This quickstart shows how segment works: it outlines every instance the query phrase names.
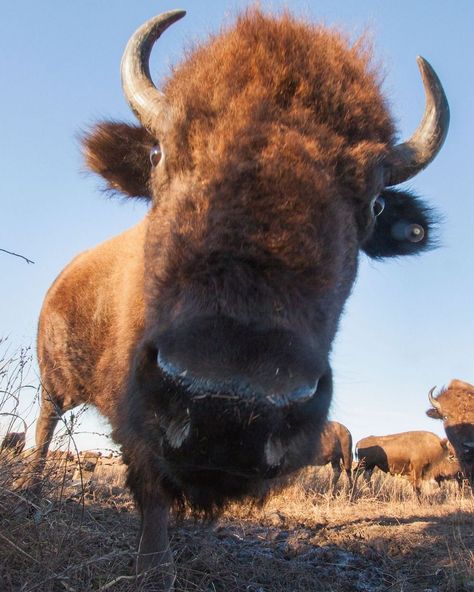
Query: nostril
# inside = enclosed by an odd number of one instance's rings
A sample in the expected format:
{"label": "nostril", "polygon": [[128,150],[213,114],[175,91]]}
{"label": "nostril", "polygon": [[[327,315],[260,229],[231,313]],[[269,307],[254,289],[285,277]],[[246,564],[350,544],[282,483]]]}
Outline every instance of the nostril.
{"label": "nostril", "polygon": [[238,323],[235,319],[199,317],[170,329],[154,337],[156,367],[163,376],[175,384],[183,394],[199,399],[218,396],[249,401],[255,397],[263,403],[280,408],[291,405],[299,405],[312,399],[321,387],[321,378],[325,384],[327,361],[321,359],[315,346],[311,347],[289,331],[277,328],[259,329]]}
{"label": "nostril", "polygon": [[160,350],[158,350],[156,358],[156,362],[158,366],[163,373],[171,378],[176,379],[181,378],[185,378],[187,374],[187,370],[178,366],[170,361],[164,356]]}
{"label": "nostril", "polygon": [[311,386],[307,385],[301,386],[287,393],[279,393],[271,394],[266,397],[269,402],[277,407],[283,407],[295,404],[300,404],[306,402],[314,397],[318,389],[319,379],[317,379]]}
{"label": "nostril", "polygon": [[291,402],[303,402],[311,398],[316,394],[318,388],[319,380],[320,379],[316,379],[312,386],[303,386],[296,389],[291,392],[289,397]]}
{"label": "nostril", "polygon": [[[163,374],[175,382],[188,389],[189,393],[200,398],[207,397],[212,397],[219,394],[245,399],[252,395],[259,395],[271,405],[280,408],[286,407],[296,404],[302,404],[312,399],[317,394],[320,378],[315,378],[314,382],[297,385],[293,379],[291,383],[284,380],[271,384],[266,380],[262,380],[257,377],[247,376],[241,372],[237,375],[229,374],[223,374],[219,377],[203,372],[196,374],[194,370],[190,370],[182,365],[170,360],[160,348],[156,355],[156,363]],[[283,377],[283,373],[278,373]]]}

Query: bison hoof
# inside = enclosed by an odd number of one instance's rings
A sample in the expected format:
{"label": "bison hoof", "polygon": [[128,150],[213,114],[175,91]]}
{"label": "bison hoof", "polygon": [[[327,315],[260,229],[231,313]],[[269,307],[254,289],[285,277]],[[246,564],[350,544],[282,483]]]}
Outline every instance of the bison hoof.
{"label": "bison hoof", "polygon": [[138,555],[136,568],[137,578],[143,579],[144,590],[149,590],[155,592],[174,592],[175,588],[174,585],[176,578],[176,573],[174,563],[171,552],[168,550],[168,552],[149,555],[141,554]]}

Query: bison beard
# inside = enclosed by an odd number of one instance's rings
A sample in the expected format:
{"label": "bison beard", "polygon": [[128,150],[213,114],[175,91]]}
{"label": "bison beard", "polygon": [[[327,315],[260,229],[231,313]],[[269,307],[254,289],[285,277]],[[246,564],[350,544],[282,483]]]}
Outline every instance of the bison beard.
{"label": "bison beard", "polygon": [[84,402],[92,403],[109,419],[128,466],[128,482],[143,517],[137,564],[138,572],[157,565],[166,571],[164,588],[169,589],[173,580],[167,528],[169,506],[189,505],[197,514],[214,515],[229,501],[264,495],[268,480],[311,462],[328,411],[332,390],[329,356],[343,308],[355,280],[360,251],[377,258],[421,253],[431,245],[432,216],[421,200],[389,188],[411,178],[431,162],[443,144],[450,116],[447,101],[436,73],[424,59],[418,58],[426,96],[425,118],[408,142],[396,144],[393,123],[363,43],[351,47],[339,33],[293,19],[289,14],[274,18],[250,9],[231,27],[196,48],[172,73],[160,92],[150,79],[148,61],[153,44],[165,29],[185,14],[176,10],[149,20],[130,38],[121,64],[124,95],[141,123],[140,127],[107,121],[97,125],[83,138],[86,165],[105,179],[110,190],[150,201],[148,215],[133,228],[78,256],[60,275],[47,294],[39,322],[38,353],[43,388],[33,471],[40,472],[59,415]]}

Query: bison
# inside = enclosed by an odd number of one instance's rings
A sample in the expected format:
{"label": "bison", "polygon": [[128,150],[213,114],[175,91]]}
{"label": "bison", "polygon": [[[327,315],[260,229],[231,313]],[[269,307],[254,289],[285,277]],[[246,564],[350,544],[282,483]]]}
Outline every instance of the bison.
{"label": "bison", "polygon": [[[20,417],[16,412],[1,412],[0,416],[8,416],[12,418],[10,422],[5,435],[0,446],[0,452],[4,451],[12,453],[15,455],[21,455],[25,449],[26,441],[26,436],[28,429],[26,421]],[[23,425],[23,431],[16,432],[11,430],[14,428],[14,424],[19,420]]]}
{"label": "bison", "polygon": [[331,462],[332,470],[331,488],[333,496],[335,494],[337,485],[343,467],[347,476],[349,488],[352,488],[352,462],[353,458],[352,451],[352,437],[350,432],[346,426],[336,421],[328,421],[325,426],[320,438],[315,458],[313,459],[312,464],[318,466],[323,466]]}
{"label": "bison", "polygon": [[430,418],[442,420],[446,434],[456,453],[465,476],[469,481],[474,493],[474,386],[458,379],[453,379],[446,389],[442,389],[437,396],[433,396],[436,386],[429,391],[429,400],[432,406],[426,413]]}
{"label": "bison", "polygon": [[148,62],[153,45],[166,28],[186,14],[179,9],[152,18],[133,34],[124,52],[121,69],[124,94],[140,125],[104,121],[83,135],[85,165],[105,179],[111,191],[149,202],[149,211],[138,225],[73,259],[47,292],[39,321],[38,354],[43,389],[37,429],[35,466],[38,473],[60,414],[84,402],[94,405],[109,420],[127,466],[127,481],[142,516],[137,572],[156,567],[166,575],[165,589],[174,579],[167,529],[170,507],[211,517],[232,501],[263,497],[271,479],[311,463],[318,438],[324,426],[333,391],[329,356],[343,307],[355,281],[360,251],[376,259],[421,253],[431,245],[432,212],[419,197],[393,187],[413,177],[433,160],[445,141],[450,111],[440,81],[427,61],[417,58],[426,94],[426,113],[412,138],[397,144],[394,123],[380,88],[380,77],[362,43],[351,45],[339,32],[298,20],[287,13],[274,17],[254,8],[239,15],[234,24],[192,49],[158,89],[151,80]]}
{"label": "bison", "polygon": [[52,462],[65,463],[75,462],[75,456],[73,452],[69,450],[55,449],[57,450],[48,450],[48,457]]}
{"label": "bison", "polygon": [[26,441],[26,432],[8,432],[4,437],[0,448],[0,452],[4,451],[8,451],[12,452],[16,455],[20,455],[23,451],[25,447]]}
{"label": "bison", "polygon": [[433,433],[426,431],[409,431],[397,434],[382,436],[370,436],[359,440],[356,444],[356,453],[359,461],[357,470],[363,470],[367,483],[370,479],[375,466],[387,473],[408,476],[417,496],[421,494],[421,480],[429,477],[429,472],[434,470],[438,464],[449,457],[448,443],[446,439],[442,439]]}
{"label": "bison", "polygon": [[102,456],[101,452],[91,451],[85,451],[79,453],[74,472],[72,478],[73,482],[82,486],[90,483],[99,462]]}

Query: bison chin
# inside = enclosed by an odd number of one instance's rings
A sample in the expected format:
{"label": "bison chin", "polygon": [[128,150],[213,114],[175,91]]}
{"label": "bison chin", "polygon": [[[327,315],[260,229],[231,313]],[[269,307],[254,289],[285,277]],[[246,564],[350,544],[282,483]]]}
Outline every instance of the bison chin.
{"label": "bison chin", "polygon": [[324,372],[311,396],[301,401],[277,405],[262,394],[249,392],[245,397],[234,397],[232,392],[210,392],[203,396],[196,396],[186,382],[178,382],[154,371],[144,372],[143,365],[137,375],[142,378],[133,390],[133,425],[137,426],[135,433],[153,456],[153,462],[162,484],[175,501],[183,502],[198,514],[215,515],[229,502],[251,498],[255,500],[263,498],[273,478],[287,474],[310,463],[313,457],[322,427],[326,419],[332,392],[331,371]]}
{"label": "bison chin", "polygon": [[212,520],[220,515],[230,502],[235,501],[241,502],[246,500],[250,503],[263,502],[269,492],[271,481],[258,477],[249,478],[242,475],[231,474],[227,472],[216,470],[186,470],[182,472],[178,469],[167,472],[162,482],[165,489],[173,498],[178,517],[185,510],[196,518],[202,518]]}

